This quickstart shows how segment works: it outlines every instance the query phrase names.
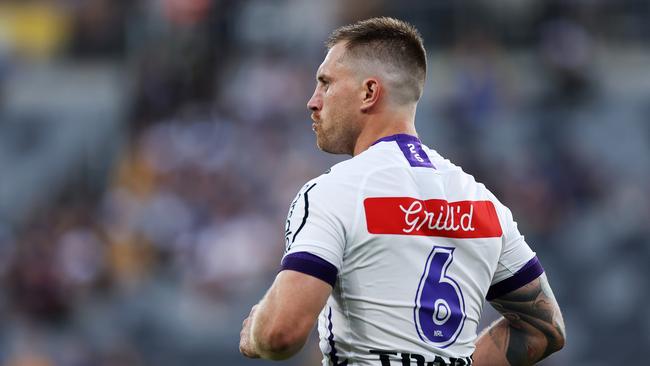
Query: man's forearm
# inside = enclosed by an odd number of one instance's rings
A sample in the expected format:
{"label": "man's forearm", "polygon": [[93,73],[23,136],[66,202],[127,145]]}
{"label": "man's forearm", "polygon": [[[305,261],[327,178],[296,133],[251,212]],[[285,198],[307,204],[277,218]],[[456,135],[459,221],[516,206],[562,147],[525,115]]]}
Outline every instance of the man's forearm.
{"label": "man's forearm", "polygon": [[527,365],[531,365],[545,357],[552,352],[544,351],[548,349],[548,341],[540,332],[533,329],[524,330],[515,328],[507,319],[501,318],[489,327],[479,338],[476,344],[476,349],[473,356],[474,364],[478,366],[485,365],[485,366],[508,365],[512,366]]}
{"label": "man's forearm", "polygon": [[247,342],[251,354],[265,359],[280,360],[288,358],[299,352],[307,340],[317,318],[332,290],[331,285],[313,276],[290,270],[280,272],[271,288],[251,313],[248,332],[249,336]]}
{"label": "man's forearm", "polygon": [[289,358],[301,348],[302,344],[297,344],[291,339],[289,334],[285,331],[286,327],[280,327],[274,324],[272,304],[267,301],[269,296],[274,297],[273,293],[269,292],[253,309],[250,318],[250,328],[249,345],[251,353],[255,354],[260,358],[272,360],[283,360]]}
{"label": "man's forearm", "polygon": [[476,343],[476,349],[473,356],[475,365],[479,366],[483,365],[487,366],[504,365],[510,366],[531,365],[562,348],[565,342],[564,327],[562,317],[544,274],[540,278],[512,293],[491,302],[492,306],[501,313],[504,317],[493,324],[480,335]]}
{"label": "man's forearm", "polygon": [[292,356],[301,349],[304,342],[297,342],[291,334],[283,330],[285,327],[272,327],[271,321],[262,308],[262,312],[257,313],[254,319],[251,328],[251,346],[260,357],[264,359],[275,360],[283,360]]}

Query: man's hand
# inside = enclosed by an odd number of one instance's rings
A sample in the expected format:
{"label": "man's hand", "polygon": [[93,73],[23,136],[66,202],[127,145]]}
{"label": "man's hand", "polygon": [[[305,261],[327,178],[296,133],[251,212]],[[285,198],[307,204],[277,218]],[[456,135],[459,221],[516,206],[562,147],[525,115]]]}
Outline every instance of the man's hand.
{"label": "man's hand", "polygon": [[332,290],[332,286],[316,277],[291,270],[283,270],[276,277],[274,283],[258,305],[253,307],[249,316],[243,323],[243,328],[241,332],[240,351],[245,357],[275,360],[284,360],[296,354],[302,347],[306,341],[312,329]]}
{"label": "man's hand", "polygon": [[259,305],[252,306],[252,308],[247,318],[243,321],[242,325],[242,329],[240,333],[240,342],[239,347],[240,353],[249,358],[259,358],[260,356],[255,350],[253,344],[251,334],[251,327],[255,313]]}

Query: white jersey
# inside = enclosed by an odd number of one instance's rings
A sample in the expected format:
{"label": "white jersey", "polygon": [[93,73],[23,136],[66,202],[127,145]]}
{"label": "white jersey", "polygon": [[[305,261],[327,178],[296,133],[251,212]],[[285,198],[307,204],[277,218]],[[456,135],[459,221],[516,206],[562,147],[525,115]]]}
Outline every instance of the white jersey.
{"label": "white jersey", "polygon": [[286,249],[281,268],[299,271],[319,278],[333,285],[333,291],[319,318],[320,347],[324,355],[323,365],[470,365],[484,299],[491,299],[517,289],[541,275],[543,269],[519,232],[510,212],[480,183],[434,151],[422,145],[416,137],[401,134],[382,138],[361,154],[336,165],[327,173],[307,183],[291,204],[286,225]]}

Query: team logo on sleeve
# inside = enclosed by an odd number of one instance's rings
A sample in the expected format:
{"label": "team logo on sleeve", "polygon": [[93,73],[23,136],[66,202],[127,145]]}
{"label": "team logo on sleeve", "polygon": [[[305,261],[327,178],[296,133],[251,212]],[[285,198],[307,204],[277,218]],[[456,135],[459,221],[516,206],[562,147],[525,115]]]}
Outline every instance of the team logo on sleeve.
{"label": "team logo on sleeve", "polygon": [[389,234],[431,236],[457,238],[476,238],[499,237],[503,234],[494,205],[491,201],[464,201],[450,202],[438,199],[423,200],[407,197],[382,197],[364,199],[364,205],[368,232],[374,234]]}

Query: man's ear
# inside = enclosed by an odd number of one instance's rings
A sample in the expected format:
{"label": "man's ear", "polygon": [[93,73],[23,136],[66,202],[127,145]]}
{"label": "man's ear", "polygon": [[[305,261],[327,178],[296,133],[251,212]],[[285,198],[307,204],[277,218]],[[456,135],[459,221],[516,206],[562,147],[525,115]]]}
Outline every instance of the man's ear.
{"label": "man's ear", "polygon": [[363,113],[367,112],[371,109],[376,105],[383,91],[380,83],[377,79],[373,78],[368,78],[363,81],[363,88],[362,103],[360,108]]}

